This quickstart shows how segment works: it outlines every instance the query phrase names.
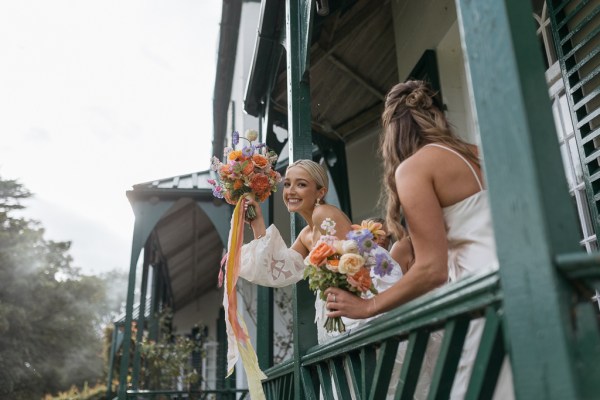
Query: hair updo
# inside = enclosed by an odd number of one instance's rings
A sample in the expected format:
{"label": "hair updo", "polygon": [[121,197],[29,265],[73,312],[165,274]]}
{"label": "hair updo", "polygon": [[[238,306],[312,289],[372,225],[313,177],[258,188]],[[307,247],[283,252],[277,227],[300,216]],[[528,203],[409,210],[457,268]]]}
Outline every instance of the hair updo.
{"label": "hair updo", "polygon": [[384,176],[382,197],[386,210],[386,220],[390,228],[399,239],[404,235],[400,224],[401,216],[401,206],[395,182],[395,171],[400,164],[424,146],[431,143],[436,143],[444,145],[456,151],[478,166],[479,160],[467,143],[454,134],[443,112],[443,106],[439,100],[437,94],[426,82],[417,80],[408,80],[393,87],[386,96],[384,110],[382,116],[382,125],[383,131],[380,137],[380,151],[383,162]]}

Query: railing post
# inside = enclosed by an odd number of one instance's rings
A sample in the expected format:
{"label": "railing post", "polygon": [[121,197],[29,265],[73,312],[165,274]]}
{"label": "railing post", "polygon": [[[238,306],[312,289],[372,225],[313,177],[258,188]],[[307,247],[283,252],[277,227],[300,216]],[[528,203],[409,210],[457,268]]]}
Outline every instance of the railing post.
{"label": "railing post", "polygon": [[558,274],[553,261],[556,254],[579,251],[575,214],[570,201],[557,143],[540,50],[535,35],[530,1],[492,0],[456,0],[460,31],[470,82],[470,88],[480,131],[499,259],[505,324],[516,394],[518,398],[571,399],[579,398],[574,350],[575,331],[570,319],[571,301],[569,284]]}
{"label": "railing post", "polygon": [[[310,33],[313,5],[313,0],[286,0],[286,52],[287,74],[288,104],[288,130],[290,163],[300,159],[312,159],[310,88],[308,76]],[[295,400],[305,400],[309,394],[304,389],[304,384],[311,385],[310,378],[300,365],[301,357],[306,353],[307,349],[316,344],[316,332],[314,324],[314,295],[308,288],[307,282],[303,280],[295,285],[293,310],[294,324],[294,396]],[[291,215],[292,241],[303,227],[303,220],[297,215]]]}

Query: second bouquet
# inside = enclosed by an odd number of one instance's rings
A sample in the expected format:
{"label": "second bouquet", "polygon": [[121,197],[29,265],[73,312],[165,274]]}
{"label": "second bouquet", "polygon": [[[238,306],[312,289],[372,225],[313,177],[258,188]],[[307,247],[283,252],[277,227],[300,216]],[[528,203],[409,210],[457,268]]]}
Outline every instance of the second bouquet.
{"label": "second bouquet", "polygon": [[[326,234],[320,237],[317,244],[305,259],[306,268],[304,272],[304,278],[308,280],[310,289],[317,292],[321,299],[326,302],[325,290],[330,287],[340,288],[359,296],[378,293],[372,282],[371,273],[381,276],[391,273],[393,262],[386,251],[377,251],[378,246],[373,240],[375,233],[379,233],[382,224],[364,222],[360,225],[353,225],[353,230],[348,233],[345,240],[340,240],[335,235],[335,222],[327,218],[320,227]],[[328,331],[344,332],[346,328],[340,316],[333,318],[327,317],[324,327]]]}

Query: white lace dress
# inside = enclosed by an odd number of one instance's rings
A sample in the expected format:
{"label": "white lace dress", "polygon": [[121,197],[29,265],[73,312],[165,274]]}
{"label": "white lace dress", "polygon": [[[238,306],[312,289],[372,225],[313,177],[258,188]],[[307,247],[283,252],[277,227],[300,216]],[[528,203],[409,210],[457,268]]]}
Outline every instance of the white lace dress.
{"label": "white lace dress", "polygon": [[[250,282],[263,286],[272,287],[284,287],[302,280],[305,267],[304,260],[300,254],[292,249],[288,248],[280,233],[275,226],[271,225],[266,231],[265,236],[250,242],[242,247],[241,263],[239,276]],[[323,343],[338,335],[338,331],[329,333],[323,328],[326,318],[325,304],[317,294],[315,304],[315,321],[317,329],[318,343]],[[386,290],[402,277],[402,273],[398,264],[394,262],[393,267],[390,274],[383,277],[379,277],[371,272],[372,281],[376,289],[380,292]],[[347,318],[343,318],[347,331],[352,330],[365,323],[370,319],[360,320],[355,320]],[[374,252],[387,251],[378,247]]]}

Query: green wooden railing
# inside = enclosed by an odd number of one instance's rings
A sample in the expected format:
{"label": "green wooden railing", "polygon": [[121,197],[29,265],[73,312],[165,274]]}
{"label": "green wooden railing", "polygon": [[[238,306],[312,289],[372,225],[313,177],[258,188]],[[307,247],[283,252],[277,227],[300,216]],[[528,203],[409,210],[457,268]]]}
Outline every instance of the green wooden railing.
{"label": "green wooden railing", "polygon": [[219,390],[185,391],[169,390],[128,390],[126,394],[126,399],[137,400],[137,399],[152,400],[162,400],[166,399],[173,400],[243,400],[248,398],[248,389],[221,389]]}
{"label": "green wooden railing", "polygon": [[[304,378],[302,384],[306,399],[318,399],[320,390],[325,399],[351,399],[351,391],[356,399],[383,399],[391,389],[397,399],[412,399],[420,373],[430,333],[443,329],[444,333],[429,392],[429,398],[436,399],[448,398],[470,321],[476,318],[483,318],[485,324],[466,398],[490,398],[493,393],[502,363],[506,354],[502,332],[501,304],[502,296],[497,271],[476,276],[448,285],[388,313],[349,333],[343,335],[327,343],[310,348],[302,358],[300,363]],[[262,382],[268,399],[292,399],[294,391],[294,368],[292,360],[266,371],[268,379]],[[398,348],[402,342],[407,342],[399,381],[390,382]]]}

